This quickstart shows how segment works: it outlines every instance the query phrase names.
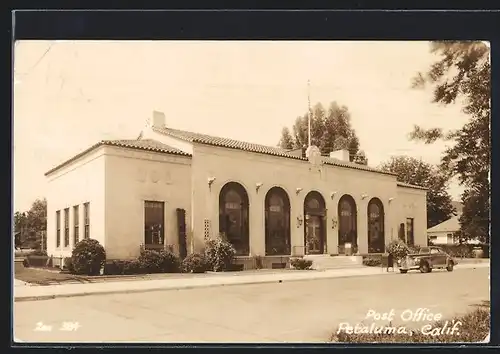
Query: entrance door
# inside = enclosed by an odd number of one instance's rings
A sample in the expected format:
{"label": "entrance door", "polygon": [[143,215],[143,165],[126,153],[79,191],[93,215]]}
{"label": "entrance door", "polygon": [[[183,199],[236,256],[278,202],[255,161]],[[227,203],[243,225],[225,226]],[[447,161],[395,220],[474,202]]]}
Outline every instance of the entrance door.
{"label": "entrance door", "polygon": [[384,210],[382,202],[377,198],[372,198],[368,204],[368,210],[367,208],[368,216],[368,249],[369,253],[381,253],[385,251],[384,219]]}
{"label": "entrance door", "polygon": [[[339,200],[338,209],[338,218],[339,222],[338,231],[338,238],[339,254],[343,254],[346,253],[345,246],[346,243],[350,243],[351,247],[357,249],[357,214],[356,205],[354,199],[349,195],[345,195]],[[355,252],[354,249],[351,251]]]}
{"label": "entrance door", "polygon": [[309,215],[306,221],[307,225],[306,226],[306,250],[307,254],[322,254],[324,249],[323,235],[322,228],[322,221],[320,216],[314,215]]}
{"label": "entrance door", "polygon": [[306,196],[304,203],[304,215],[305,219],[304,228],[304,246],[305,254],[323,254],[326,250],[326,226],[325,228],[326,212],[325,203],[324,199],[320,193],[316,191],[311,191]]}

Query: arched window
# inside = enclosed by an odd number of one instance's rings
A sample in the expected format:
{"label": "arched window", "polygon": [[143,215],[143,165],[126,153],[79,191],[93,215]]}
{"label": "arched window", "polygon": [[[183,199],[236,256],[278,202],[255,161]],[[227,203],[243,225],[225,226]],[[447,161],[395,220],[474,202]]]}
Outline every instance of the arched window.
{"label": "arched window", "polygon": [[325,221],[326,211],[324,199],[320,193],[315,191],[311,191],[306,196],[304,203],[304,216],[305,220],[304,225],[304,245],[306,254],[323,254],[326,248],[326,226]]}
{"label": "arched window", "polygon": [[290,214],[290,202],[287,194],[281,187],[273,187],[267,192],[265,199],[265,241],[266,245],[265,250],[266,255],[289,255],[291,251]]}
{"label": "arched window", "polygon": [[221,190],[219,197],[219,232],[225,236],[235,249],[237,255],[249,255],[249,206],[248,195],[245,189],[241,184],[234,182],[228,182]]}
{"label": "arched window", "polygon": [[357,246],[357,217],[356,204],[351,195],[345,195],[340,198],[338,208],[338,221],[339,225],[338,230],[338,239],[339,251],[343,253],[345,243],[351,243],[352,246]]}
{"label": "arched window", "polygon": [[368,249],[370,253],[381,253],[385,251],[385,243],[384,220],[384,208],[382,202],[377,198],[372,198],[368,204],[367,212],[368,214]]}

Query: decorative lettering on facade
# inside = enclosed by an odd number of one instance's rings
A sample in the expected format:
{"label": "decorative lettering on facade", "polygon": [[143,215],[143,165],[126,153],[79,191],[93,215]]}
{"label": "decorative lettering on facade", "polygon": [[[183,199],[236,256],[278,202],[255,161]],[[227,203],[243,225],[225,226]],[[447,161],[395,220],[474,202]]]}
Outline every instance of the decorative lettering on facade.
{"label": "decorative lettering on facade", "polygon": [[231,202],[227,202],[225,205],[226,209],[236,210],[241,209],[241,204],[239,203]]}
{"label": "decorative lettering on facade", "polygon": [[172,184],[171,172],[170,171],[166,171],[164,175],[165,177],[165,184],[169,185]]}
{"label": "decorative lettering on facade", "polygon": [[154,183],[158,183],[159,179],[159,172],[155,170],[154,170],[152,171],[151,172],[150,177],[152,182]]}
{"label": "decorative lettering on facade", "polygon": [[137,181],[141,182],[145,182],[146,181],[147,173],[144,169],[140,168],[137,171]]}

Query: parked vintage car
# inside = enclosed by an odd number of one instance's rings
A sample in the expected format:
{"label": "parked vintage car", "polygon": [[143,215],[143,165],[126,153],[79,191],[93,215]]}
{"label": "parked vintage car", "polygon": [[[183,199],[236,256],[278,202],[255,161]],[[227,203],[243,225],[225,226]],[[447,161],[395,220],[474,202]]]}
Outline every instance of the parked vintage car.
{"label": "parked vintage car", "polygon": [[424,247],[420,248],[419,252],[415,254],[409,254],[404,258],[401,261],[399,265],[399,269],[401,273],[406,273],[410,270],[419,270],[423,273],[428,273],[435,269],[445,269],[450,272],[453,271],[453,267],[457,264],[457,261],[445,252],[442,248],[434,246],[429,247]]}

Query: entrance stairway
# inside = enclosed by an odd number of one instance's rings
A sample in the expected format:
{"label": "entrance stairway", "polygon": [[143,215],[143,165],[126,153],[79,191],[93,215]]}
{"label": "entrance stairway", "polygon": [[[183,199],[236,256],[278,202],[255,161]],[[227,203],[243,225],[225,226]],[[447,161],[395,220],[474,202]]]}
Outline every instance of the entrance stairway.
{"label": "entrance stairway", "polygon": [[341,255],[333,256],[325,254],[326,255],[306,255],[302,258],[313,261],[312,268],[318,270],[332,269],[353,268],[358,268],[363,267],[362,261],[363,257],[361,256],[345,256]]}

